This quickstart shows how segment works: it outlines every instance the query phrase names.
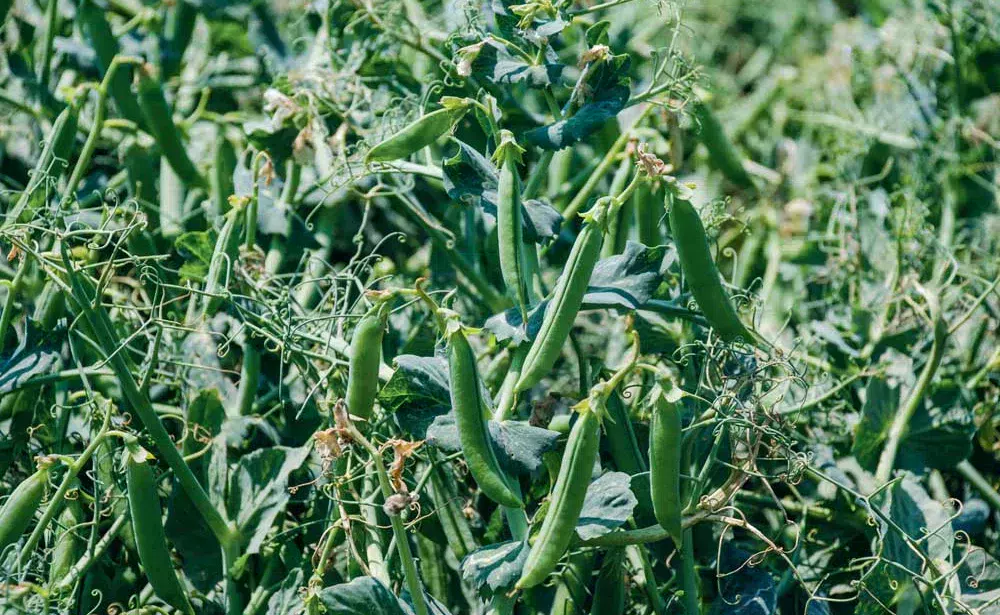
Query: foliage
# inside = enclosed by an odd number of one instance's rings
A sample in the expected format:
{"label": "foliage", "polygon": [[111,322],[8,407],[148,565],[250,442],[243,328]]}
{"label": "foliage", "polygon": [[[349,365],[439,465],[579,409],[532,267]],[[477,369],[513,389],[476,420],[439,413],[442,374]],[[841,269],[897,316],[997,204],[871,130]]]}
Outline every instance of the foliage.
{"label": "foliage", "polygon": [[0,0],[0,613],[568,614],[1000,613],[1000,492],[1000,4],[986,0],[764,2],[654,0]]}

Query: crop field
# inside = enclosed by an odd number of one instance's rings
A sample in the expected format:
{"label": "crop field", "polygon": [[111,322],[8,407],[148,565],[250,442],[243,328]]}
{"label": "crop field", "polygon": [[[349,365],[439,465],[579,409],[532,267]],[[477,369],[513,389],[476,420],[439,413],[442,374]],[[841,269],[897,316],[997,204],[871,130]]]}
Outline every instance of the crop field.
{"label": "crop field", "polygon": [[0,615],[573,615],[1000,615],[1000,1],[981,0],[0,0]]}

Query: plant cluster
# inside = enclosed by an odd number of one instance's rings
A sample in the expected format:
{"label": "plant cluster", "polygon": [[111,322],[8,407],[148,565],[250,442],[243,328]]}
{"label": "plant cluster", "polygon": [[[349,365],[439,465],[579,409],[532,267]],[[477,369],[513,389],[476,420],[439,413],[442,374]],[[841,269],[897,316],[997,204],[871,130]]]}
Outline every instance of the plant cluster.
{"label": "plant cluster", "polygon": [[764,3],[662,0],[0,0],[0,613],[552,615],[1000,614],[1000,465],[1000,6],[990,0],[830,0]]}

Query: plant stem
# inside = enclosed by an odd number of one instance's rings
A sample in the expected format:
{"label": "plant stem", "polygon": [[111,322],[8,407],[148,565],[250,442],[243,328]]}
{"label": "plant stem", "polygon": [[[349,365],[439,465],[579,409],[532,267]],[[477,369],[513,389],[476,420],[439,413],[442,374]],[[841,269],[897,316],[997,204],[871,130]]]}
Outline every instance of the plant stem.
{"label": "plant stem", "polygon": [[956,466],[956,470],[967,480],[994,509],[1000,510],[1000,494],[984,476],[967,460],[963,460]]}
{"label": "plant stem", "polygon": [[[416,615],[429,615],[418,573],[401,515],[395,514],[390,516],[391,523],[406,583],[414,605]],[[351,439],[360,444],[369,454],[374,464],[383,498],[387,500],[394,494],[380,451],[351,424],[348,427]]]}
{"label": "plant stem", "polygon": [[683,530],[682,539],[681,562],[681,581],[684,593],[683,602],[687,615],[700,615],[700,598],[699,594],[697,572],[693,550],[693,537],[691,527]]}
{"label": "plant stem", "polygon": [[888,481],[895,464],[897,453],[910,421],[918,408],[940,364],[948,337],[948,328],[940,315],[939,298],[932,298],[931,305],[934,337],[930,355],[915,385],[904,403],[900,405],[890,426],[885,446],[880,457],[875,474],[876,482],[883,483]]}
{"label": "plant stem", "polygon": [[29,257],[26,253],[22,255],[21,262],[17,269],[13,279],[9,284],[2,312],[0,315],[0,350],[2,350],[6,336],[7,329],[12,321],[14,312],[14,306],[17,296],[20,292],[28,265]]}

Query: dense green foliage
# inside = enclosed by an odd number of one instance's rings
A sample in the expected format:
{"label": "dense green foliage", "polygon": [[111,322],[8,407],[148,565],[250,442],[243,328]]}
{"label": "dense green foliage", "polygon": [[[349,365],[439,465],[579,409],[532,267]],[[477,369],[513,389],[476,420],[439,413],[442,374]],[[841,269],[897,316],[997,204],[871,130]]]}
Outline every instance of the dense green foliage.
{"label": "dense green foliage", "polygon": [[0,613],[403,614],[593,615],[1000,614],[1000,5],[994,0],[607,0],[0,0]]}

